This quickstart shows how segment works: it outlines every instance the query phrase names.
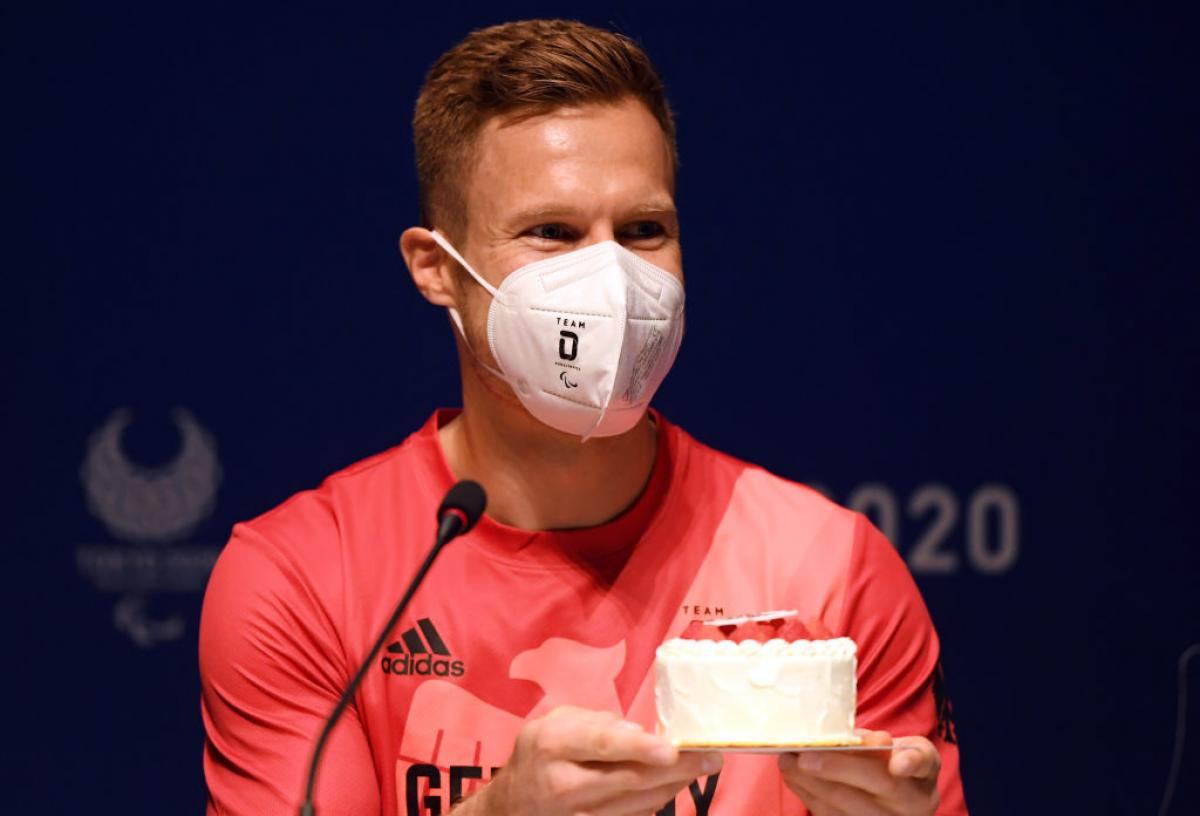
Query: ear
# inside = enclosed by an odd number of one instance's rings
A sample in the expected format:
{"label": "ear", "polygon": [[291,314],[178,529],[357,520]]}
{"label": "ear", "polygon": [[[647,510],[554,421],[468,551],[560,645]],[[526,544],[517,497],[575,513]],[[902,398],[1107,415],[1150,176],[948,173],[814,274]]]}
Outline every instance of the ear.
{"label": "ear", "polygon": [[419,227],[413,227],[404,231],[399,242],[399,248],[417,288],[430,303],[445,307],[457,307],[452,266],[454,262],[434,239],[429,230]]}

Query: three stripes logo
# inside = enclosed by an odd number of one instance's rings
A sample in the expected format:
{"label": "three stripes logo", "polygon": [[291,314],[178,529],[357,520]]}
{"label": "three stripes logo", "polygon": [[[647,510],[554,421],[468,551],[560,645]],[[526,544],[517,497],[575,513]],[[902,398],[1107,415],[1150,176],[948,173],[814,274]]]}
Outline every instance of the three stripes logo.
{"label": "three stripes logo", "polygon": [[464,661],[452,658],[450,651],[430,619],[423,618],[417,621],[417,625],[403,632],[399,640],[390,644],[381,660],[381,669],[387,674],[406,676],[414,675],[419,676],[460,677],[465,673]]}

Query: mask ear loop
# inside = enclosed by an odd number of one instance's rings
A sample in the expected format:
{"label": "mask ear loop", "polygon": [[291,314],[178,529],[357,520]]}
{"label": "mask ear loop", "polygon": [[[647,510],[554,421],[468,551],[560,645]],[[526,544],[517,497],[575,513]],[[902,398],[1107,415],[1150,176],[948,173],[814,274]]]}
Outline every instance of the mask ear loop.
{"label": "mask ear loop", "polygon": [[436,230],[431,230],[430,233],[434,240],[472,276],[477,283],[492,295],[496,299],[503,301],[503,298],[499,290],[490,284],[478,274],[458,251],[451,245],[447,239]]}
{"label": "mask ear loop", "polygon": [[[492,286],[480,276],[454,247],[436,230],[431,230],[430,234],[439,245],[467,271],[478,284],[491,294],[494,300],[502,300],[499,290]],[[507,377],[500,371],[485,363],[473,349],[467,336],[461,316],[456,308],[451,306],[447,308],[452,321],[457,328],[467,347],[480,365],[504,382],[509,382]]]}

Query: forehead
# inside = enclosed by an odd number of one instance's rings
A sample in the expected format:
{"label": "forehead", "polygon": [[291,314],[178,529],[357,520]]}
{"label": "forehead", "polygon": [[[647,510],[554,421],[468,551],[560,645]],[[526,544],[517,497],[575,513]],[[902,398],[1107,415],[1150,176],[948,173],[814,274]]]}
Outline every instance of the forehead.
{"label": "forehead", "polygon": [[615,102],[563,108],[535,116],[513,120],[498,117],[489,121],[478,138],[465,197],[471,219],[501,216],[506,212],[542,205],[550,200],[580,208],[635,205],[639,199],[671,200],[674,178],[670,145],[656,119],[640,101],[630,98]]}

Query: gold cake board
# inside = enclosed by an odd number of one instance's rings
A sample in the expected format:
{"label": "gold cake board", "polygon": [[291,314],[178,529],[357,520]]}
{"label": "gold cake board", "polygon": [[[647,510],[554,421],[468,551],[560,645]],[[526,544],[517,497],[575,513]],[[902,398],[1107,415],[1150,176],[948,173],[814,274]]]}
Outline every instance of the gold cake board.
{"label": "gold cake board", "polygon": [[734,753],[781,753],[805,751],[892,751],[893,745],[864,745],[860,736],[851,738],[818,740],[782,743],[770,743],[742,741],[715,743],[703,743],[687,741],[680,741],[674,743],[679,750],[685,752],[708,751],[716,751]]}

